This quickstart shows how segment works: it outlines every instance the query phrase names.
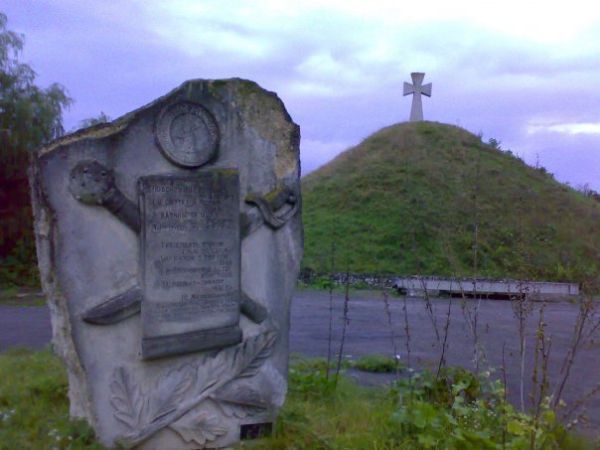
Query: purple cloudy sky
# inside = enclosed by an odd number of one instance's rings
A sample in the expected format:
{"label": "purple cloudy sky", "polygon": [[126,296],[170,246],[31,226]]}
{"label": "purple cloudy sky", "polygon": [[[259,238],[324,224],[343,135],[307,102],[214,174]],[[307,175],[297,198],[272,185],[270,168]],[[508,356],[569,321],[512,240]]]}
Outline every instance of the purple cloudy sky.
{"label": "purple cloudy sky", "polygon": [[8,28],[25,34],[26,44],[22,59],[35,69],[41,86],[57,81],[64,85],[76,102],[65,114],[66,129],[75,129],[81,120],[105,112],[113,119],[156,98],[190,78],[249,78],[281,96],[294,120],[301,126],[303,172],[307,173],[384,126],[407,120],[411,98],[402,96],[402,83],[410,80],[410,71],[426,71],[425,82],[433,82],[433,98],[424,98],[424,118],[460,126],[487,139],[492,137],[534,166],[537,160],[560,180],[578,188],[586,183],[600,192],[600,9],[583,0],[563,2],[505,0],[492,2],[467,0],[410,2],[375,0],[236,0],[4,0],[0,9],[8,15]]}

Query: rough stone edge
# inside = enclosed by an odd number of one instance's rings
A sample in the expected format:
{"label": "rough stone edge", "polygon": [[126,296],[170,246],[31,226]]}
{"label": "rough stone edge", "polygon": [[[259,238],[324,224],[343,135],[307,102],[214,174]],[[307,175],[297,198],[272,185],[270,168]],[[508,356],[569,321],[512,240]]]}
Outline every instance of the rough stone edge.
{"label": "rough stone edge", "polygon": [[36,250],[42,288],[46,298],[51,317],[53,352],[59,356],[67,367],[69,385],[70,415],[75,418],[86,418],[91,425],[95,427],[96,423],[88,388],[85,373],[73,340],[69,311],[66,298],[63,294],[56,275],[54,261],[56,245],[55,217],[44,196],[41,187],[39,159],[32,155],[28,172],[33,215],[34,231],[36,243]]}
{"label": "rough stone edge", "polygon": [[[285,178],[289,173],[290,169],[297,169],[299,178],[301,177],[300,154],[300,141],[301,137],[300,128],[292,119],[283,102],[275,92],[266,90],[254,82],[232,84],[232,88],[236,90],[237,98],[242,100],[243,104],[239,105],[244,113],[247,121],[258,133],[262,137],[271,142],[276,141],[278,135],[286,135],[290,138],[284,147],[277,147],[275,172],[278,178]],[[281,130],[281,128],[274,128],[275,122],[271,116],[272,112],[282,114],[283,122],[290,130]],[[257,101],[257,96],[262,96],[262,101]]]}
{"label": "rough stone edge", "polygon": [[[97,140],[115,135],[127,128],[131,122],[144,112],[160,103],[165,102],[170,98],[182,93],[189,96],[194,92],[194,85],[202,85],[204,89],[214,93],[222,87],[228,87],[235,88],[241,96],[245,94],[262,92],[275,108],[279,109],[287,122],[294,127],[293,131],[297,132],[297,144],[300,136],[299,126],[293,122],[283,102],[276,93],[265,89],[254,81],[240,78],[230,78],[226,79],[194,79],[186,81],[166,94],[108,123],[104,123],[81,129],[56,139],[38,149],[36,153],[39,158],[60,148],[87,139]],[[291,142],[290,149],[294,148],[294,135]],[[255,125],[256,121],[249,120]]]}

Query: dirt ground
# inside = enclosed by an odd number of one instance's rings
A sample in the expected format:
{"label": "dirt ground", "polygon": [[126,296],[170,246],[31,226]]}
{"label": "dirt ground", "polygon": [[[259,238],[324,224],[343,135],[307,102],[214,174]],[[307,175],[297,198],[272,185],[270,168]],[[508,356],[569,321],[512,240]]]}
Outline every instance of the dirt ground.
{"label": "dirt ground", "polygon": [[[442,341],[450,302],[450,310],[446,356],[448,364],[474,368],[474,344],[472,334],[459,299],[432,299],[432,315],[428,314],[425,300],[421,298],[406,298],[409,333],[408,349],[401,298],[389,297],[391,327],[381,293],[360,292],[351,294],[348,306],[348,321],[343,355],[352,358],[370,354],[397,355],[407,365],[410,347],[410,365],[415,368],[436,368],[439,361],[441,347],[437,342],[433,321],[437,321],[437,328]],[[495,369],[492,376],[500,377],[505,367],[511,402],[519,404],[520,365],[517,321],[510,301],[485,300],[480,303],[478,321],[479,342],[483,356],[480,363],[481,370]],[[51,333],[48,308],[40,305],[40,297],[36,292],[16,293],[0,296],[0,352],[12,347],[42,348],[50,343]],[[329,345],[329,294],[322,291],[302,290],[296,292],[292,306],[290,338],[291,352],[309,356],[327,357]],[[550,387],[554,387],[559,377],[560,368],[571,341],[578,312],[577,305],[567,301],[546,303],[544,311],[546,334],[552,341],[549,365]],[[596,340],[580,348],[576,356],[563,396],[568,405],[586,398],[586,394],[600,384],[600,330],[596,330]],[[535,335],[541,303],[536,303],[526,322],[527,342],[524,384],[527,393],[531,387]],[[335,292],[333,300],[332,322],[333,328],[331,347],[334,353],[338,353],[343,322],[343,295]],[[600,431],[600,395],[587,399],[587,415],[590,420],[588,432]],[[349,374],[365,384],[383,384],[392,381],[393,375],[368,374],[353,371]],[[478,300],[467,300],[472,309]]]}

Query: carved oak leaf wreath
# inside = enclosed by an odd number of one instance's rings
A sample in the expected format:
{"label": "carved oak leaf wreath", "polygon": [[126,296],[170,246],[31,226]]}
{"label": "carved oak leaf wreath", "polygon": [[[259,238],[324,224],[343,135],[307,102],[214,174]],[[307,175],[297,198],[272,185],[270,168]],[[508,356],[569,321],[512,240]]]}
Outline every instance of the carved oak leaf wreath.
{"label": "carved oak leaf wreath", "polygon": [[[271,329],[249,338],[239,345],[222,350],[212,356],[203,356],[197,363],[184,365],[178,369],[169,370],[159,376],[151,397],[141,392],[138,385],[124,367],[116,367],[110,384],[111,400],[115,417],[131,431],[116,440],[123,446],[132,447],[144,441],[165,427],[169,427],[175,431],[187,442],[193,441],[200,445],[214,440],[228,431],[219,426],[218,417],[204,413],[196,414],[181,420],[184,416],[206,399],[214,401],[225,411],[235,417],[243,417],[251,411],[263,410],[266,406],[263,402],[254,403],[242,400],[238,406],[225,396],[221,402],[220,395],[213,395],[227,390],[227,385],[233,381],[254,376],[265,361],[272,353],[277,336],[276,329]],[[241,409],[234,414],[230,409],[237,407]]]}

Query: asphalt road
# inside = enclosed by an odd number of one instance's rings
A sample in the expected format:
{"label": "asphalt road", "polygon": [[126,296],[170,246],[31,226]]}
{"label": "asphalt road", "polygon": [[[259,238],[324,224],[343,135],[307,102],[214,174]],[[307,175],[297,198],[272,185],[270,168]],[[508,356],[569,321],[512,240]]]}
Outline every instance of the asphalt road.
{"label": "asphalt road", "polygon": [[[408,347],[405,329],[404,302],[399,298],[389,298],[389,317],[385,310],[385,303],[381,294],[350,294],[347,326],[343,352],[346,357],[354,358],[375,353],[391,356],[398,353],[403,363],[408,363],[408,349],[410,349],[410,367],[437,369],[442,348],[437,342],[433,319],[443,342],[450,301],[450,309],[446,355],[447,364],[474,369],[474,339],[460,299],[431,298],[432,315],[427,312],[427,302],[421,298],[406,298],[409,343]],[[493,369],[492,377],[501,377],[501,367],[505,367],[509,399],[516,405],[520,405],[520,361],[518,324],[511,301],[483,300],[479,303],[478,326],[478,346],[483,354],[479,361],[481,370]],[[298,291],[295,296],[292,310],[291,351],[310,356],[326,356],[329,344],[329,296],[326,292]],[[545,335],[552,340],[548,368],[550,387],[554,387],[560,378],[560,369],[571,342],[579,310],[577,305],[564,301],[544,304]],[[595,333],[595,341],[579,347],[562,396],[568,405],[587,397],[586,394],[600,384],[600,328]],[[524,389],[526,406],[529,398],[534,360],[535,335],[542,303],[535,303],[526,321],[526,345]],[[335,352],[339,349],[343,325],[343,295],[334,294],[332,346]],[[583,430],[587,434],[600,435],[600,394],[585,401],[589,423]],[[381,383],[390,380],[393,376],[368,376],[360,375],[358,379],[364,383]],[[478,300],[467,300],[465,307],[473,312]]]}
{"label": "asphalt road", "polygon": [[28,306],[24,307],[0,305],[0,352],[13,347],[24,347],[38,349],[43,347],[49,344],[52,336],[50,322],[49,311],[47,307],[42,307]]}
{"label": "asphalt road", "polygon": [[[343,353],[345,357],[354,358],[370,354],[397,355],[407,365],[410,348],[410,366],[436,368],[441,354],[433,323],[434,319],[442,342],[450,304],[446,359],[448,364],[474,368],[474,339],[460,299],[432,299],[432,314],[428,314],[425,300],[420,298],[406,298],[409,339],[407,346],[402,298],[389,298],[389,317],[385,311],[385,304],[380,294],[353,293],[348,304],[348,319]],[[519,404],[520,365],[517,321],[511,303],[506,301],[483,300],[479,304],[478,324],[479,342],[483,355],[480,359],[480,370],[497,369],[493,376],[501,376],[501,367],[505,366],[511,402]],[[298,291],[292,305],[291,330],[291,351],[308,356],[327,356],[329,345],[329,294],[321,291]],[[50,343],[51,335],[49,313],[46,307],[32,307],[0,306],[0,352],[12,347],[42,348]],[[552,340],[549,364],[550,386],[554,386],[559,378],[560,367],[571,341],[578,312],[577,305],[565,301],[546,304],[544,311],[546,334]],[[596,330],[596,342],[579,348],[563,396],[568,405],[585,397],[588,392],[600,383],[600,330]],[[536,328],[541,304],[537,303],[527,319],[527,349],[525,361],[525,389],[530,390]],[[334,353],[339,352],[343,323],[344,295],[334,294],[333,303],[331,348]],[[591,430],[600,430],[600,395],[586,401]],[[363,384],[389,383],[393,376],[353,373]],[[468,300],[467,307],[473,310],[477,300]],[[502,355],[504,347],[504,364]]]}

